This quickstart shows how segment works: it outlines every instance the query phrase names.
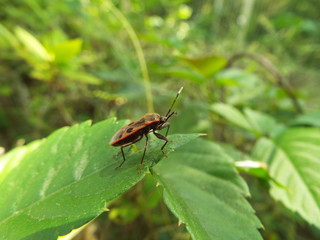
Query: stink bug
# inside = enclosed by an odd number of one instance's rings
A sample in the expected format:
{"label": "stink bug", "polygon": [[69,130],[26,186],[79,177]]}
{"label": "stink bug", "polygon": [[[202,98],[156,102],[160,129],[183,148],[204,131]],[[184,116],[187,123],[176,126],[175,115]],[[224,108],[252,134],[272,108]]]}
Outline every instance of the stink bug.
{"label": "stink bug", "polygon": [[[146,140],[142,157],[140,163],[139,172],[141,169],[142,165],[145,155],[148,144],[148,134],[151,132],[158,138],[165,141],[164,145],[160,148],[165,157],[167,157],[163,149],[169,141],[167,138],[167,135],[169,130],[170,124],[167,122],[172,115],[176,113],[171,111],[171,110],[183,88],[181,87],[176,96],[173,102],[166,115],[162,116],[156,113],[148,113],[139,119],[136,120],[118,130],[115,134],[111,139],[109,143],[112,146],[116,147],[120,146],[120,149],[122,154],[123,160],[119,166],[116,169],[120,168],[126,160],[125,155],[123,151],[123,148],[131,145],[141,140],[145,135]],[[156,130],[160,130],[167,127],[166,135],[164,136],[156,132]]]}

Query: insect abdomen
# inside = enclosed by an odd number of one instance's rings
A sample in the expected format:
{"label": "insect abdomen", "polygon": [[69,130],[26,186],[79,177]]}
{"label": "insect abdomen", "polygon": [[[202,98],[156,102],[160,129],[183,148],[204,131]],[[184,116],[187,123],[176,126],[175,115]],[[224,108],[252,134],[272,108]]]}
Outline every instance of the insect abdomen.
{"label": "insect abdomen", "polygon": [[132,134],[124,138],[117,141],[113,141],[115,142],[110,143],[110,145],[115,146],[121,146],[128,143],[133,142],[140,137],[141,134],[138,132],[133,134]]}

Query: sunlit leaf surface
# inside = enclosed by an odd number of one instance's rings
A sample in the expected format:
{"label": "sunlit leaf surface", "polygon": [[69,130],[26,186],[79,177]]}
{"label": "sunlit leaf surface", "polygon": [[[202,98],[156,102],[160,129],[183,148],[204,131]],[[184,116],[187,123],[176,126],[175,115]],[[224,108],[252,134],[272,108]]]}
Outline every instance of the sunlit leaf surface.
{"label": "sunlit leaf surface", "polygon": [[[151,138],[142,173],[137,172],[142,152],[140,145],[136,148],[139,151],[126,150],[127,161],[121,169],[115,170],[116,166],[122,161],[122,157],[119,153],[119,149],[108,145],[112,136],[125,122],[117,122],[113,118],[93,125],[89,122],[85,122],[79,125],[60,129],[52,134],[46,139],[34,142],[23,147],[15,149],[4,156],[0,161],[0,184],[1,188],[0,201],[0,240],[39,239],[56,239],[58,235],[63,235],[89,221],[106,210],[106,202],[121,194],[142,179],[149,167],[153,165],[164,157],[160,149],[163,142],[158,139]],[[173,135],[168,138],[173,141],[168,144],[167,152],[197,137],[196,133],[191,135]]]}
{"label": "sunlit leaf surface", "polygon": [[281,201],[289,208],[297,212],[310,223],[320,227],[320,189],[319,185],[320,181],[320,129],[316,128],[293,128],[288,130],[276,139],[275,143],[277,148],[271,159],[270,171],[272,176],[283,185],[289,189],[287,190],[278,187],[274,185],[271,189],[271,193],[274,198]]}

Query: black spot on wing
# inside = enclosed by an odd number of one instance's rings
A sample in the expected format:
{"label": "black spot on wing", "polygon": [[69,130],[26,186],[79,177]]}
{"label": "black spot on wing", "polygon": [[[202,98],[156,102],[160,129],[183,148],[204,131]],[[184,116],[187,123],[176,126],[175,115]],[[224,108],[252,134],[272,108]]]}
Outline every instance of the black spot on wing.
{"label": "black spot on wing", "polygon": [[133,128],[129,128],[125,131],[128,133],[132,132]]}

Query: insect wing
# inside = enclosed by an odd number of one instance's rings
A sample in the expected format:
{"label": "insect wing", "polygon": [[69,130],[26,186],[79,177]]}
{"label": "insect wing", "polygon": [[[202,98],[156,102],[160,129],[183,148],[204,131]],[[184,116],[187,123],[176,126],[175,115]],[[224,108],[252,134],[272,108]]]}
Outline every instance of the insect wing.
{"label": "insect wing", "polygon": [[144,117],[141,118],[123,127],[115,133],[115,134],[111,139],[109,143],[110,145],[117,146],[117,142],[121,141],[120,140],[125,138],[133,134],[145,126],[144,123]]}
{"label": "insect wing", "polygon": [[111,145],[116,142],[123,137],[123,133],[124,133],[126,128],[128,127],[126,126],[123,127],[117,131],[111,139],[109,143]]}
{"label": "insect wing", "polygon": [[155,122],[159,121],[161,115],[153,113],[149,113],[139,119],[138,119],[123,127],[118,131],[115,134],[110,141],[109,144],[113,146],[119,146],[120,144],[119,142],[124,139],[129,137],[136,133],[140,130],[149,125]]}

